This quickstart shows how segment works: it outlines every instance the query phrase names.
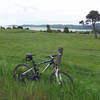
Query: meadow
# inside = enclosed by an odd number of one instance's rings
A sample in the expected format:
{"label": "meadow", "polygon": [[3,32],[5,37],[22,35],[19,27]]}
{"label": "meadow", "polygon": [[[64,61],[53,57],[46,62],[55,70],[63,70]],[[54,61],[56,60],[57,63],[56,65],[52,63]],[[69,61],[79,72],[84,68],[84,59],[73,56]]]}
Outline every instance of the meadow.
{"label": "meadow", "polygon": [[[10,30],[2,30],[4,29],[0,30],[0,100],[100,100],[100,38],[96,39],[94,39],[94,35],[93,34],[87,35],[89,34],[76,34],[52,33],[42,32],[27,30],[16,30],[18,29]],[[66,83],[66,86],[61,88],[59,85],[54,85],[50,84],[49,79],[50,74],[52,70],[52,68],[47,71],[41,78],[40,82],[35,82],[29,81],[25,84],[23,84],[19,82],[14,80],[13,75],[13,70],[17,64],[21,63],[25,63],[25,55],[28,53],[32,53],[37,55],[33,58],[38,62],[46,59],[48,59],[44,57],[52,54],[56,54],[58,47],[63,47],[64,49],[63,53],[62,62],[60,68],[61,69],[69,73],[72,77],[74,81],[74,86],[72,87]],[[40,70],[44,66],[39,66]]]}

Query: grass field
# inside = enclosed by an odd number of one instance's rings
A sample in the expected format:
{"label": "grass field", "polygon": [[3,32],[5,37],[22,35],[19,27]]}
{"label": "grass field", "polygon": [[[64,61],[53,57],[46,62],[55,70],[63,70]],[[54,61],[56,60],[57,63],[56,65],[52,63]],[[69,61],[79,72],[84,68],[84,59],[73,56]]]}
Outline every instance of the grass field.
{"label": "grass field", "polygon": [[[40,32],[25,30],[0,30],[0,100],[100,100],[100,38],[98,39],[94,39],[94,37],[92,34],[88,35],[82,34],[63,34]],[[49,55],[54,54],[57,52],[58,47],[63,47],[64,49],[62,61],[60,68],[69,73],[72,77],[74,81],[74,87],[72,88],[71,86],[67,85],[66,86],[62,88],[57,85],[51,85],[49,81],[49,76],[51,72],[52,68],[47,71],[41,78],[40,82],[29,82],[25,85],[13,79],[13,70],[16,65],[20,63],[25,63],[25,54],[28,53],[32,53],[37,55],[35,58],[36,62],[46,59],[45,56]],[[40,68],[41,70],[41,65]]]}

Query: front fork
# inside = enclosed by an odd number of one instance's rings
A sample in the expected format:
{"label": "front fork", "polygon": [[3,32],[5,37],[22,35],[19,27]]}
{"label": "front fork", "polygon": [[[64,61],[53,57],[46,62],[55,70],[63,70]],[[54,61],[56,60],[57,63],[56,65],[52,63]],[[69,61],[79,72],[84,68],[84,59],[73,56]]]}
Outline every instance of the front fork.
{"label": "front fork", "polygon": [[60,73],[59,75],[59,70],[57,66],[54,68],[54,71],[58,84],[61,84],[62,80]]}

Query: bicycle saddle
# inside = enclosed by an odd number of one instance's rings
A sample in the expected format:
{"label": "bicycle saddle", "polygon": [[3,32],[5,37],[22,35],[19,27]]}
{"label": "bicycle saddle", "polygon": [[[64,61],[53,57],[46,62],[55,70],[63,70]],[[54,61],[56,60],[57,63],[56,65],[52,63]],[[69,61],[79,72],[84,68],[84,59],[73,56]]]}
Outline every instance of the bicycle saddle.
{"label": "bicycle saddle", "polygon": [[27,55],[26,53],[26,61],[28,61],[32,60],[32,56],[36,56],[33,54],[28,53]]}

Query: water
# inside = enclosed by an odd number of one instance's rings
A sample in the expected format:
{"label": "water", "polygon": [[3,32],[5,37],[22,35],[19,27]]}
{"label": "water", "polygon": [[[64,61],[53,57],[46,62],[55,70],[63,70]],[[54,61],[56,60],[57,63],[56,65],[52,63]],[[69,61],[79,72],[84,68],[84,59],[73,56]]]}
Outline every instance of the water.
{"label": "water", "polygon": [[[40,30],[44,31],[48,29],[45,27],[40,26],[42,27],[36,27],[30,26],[32,27],[26,26],[28,27],[22,27],[25,28],[29,28],[31,30],[35,30],[40,31]],[[70,29],[68,30],[73,32],[80,31],[84,31],[82,32],[89,31],[93,31],[90,29]],[[61,30],[63,32],[64,29],[60,28],[50,28],[53,30]],[[12,26],[4,26],[5,28],[10,27],[12,28]]]}
{"label": "water", "polygon": [[[41,30],[44,31],[48,29],[45,27],[27,27],[31,30],[38,30],[39,31]],[[79,31],[91,31],[91,29],[69,29],[69,31],[74,31],[72,32]],[[59,30],[63,31],[65,29],[57,28],[50,28],[53,30]],[[25,26],[24,28],[26,28]]]}

